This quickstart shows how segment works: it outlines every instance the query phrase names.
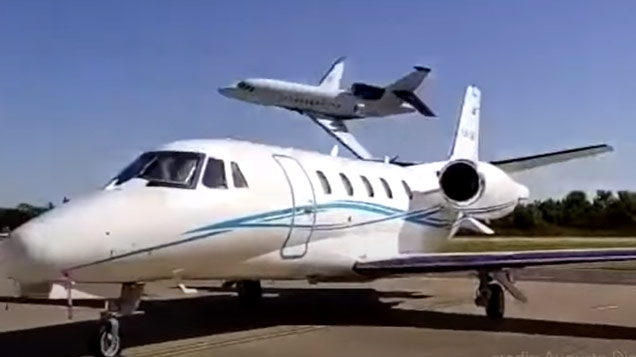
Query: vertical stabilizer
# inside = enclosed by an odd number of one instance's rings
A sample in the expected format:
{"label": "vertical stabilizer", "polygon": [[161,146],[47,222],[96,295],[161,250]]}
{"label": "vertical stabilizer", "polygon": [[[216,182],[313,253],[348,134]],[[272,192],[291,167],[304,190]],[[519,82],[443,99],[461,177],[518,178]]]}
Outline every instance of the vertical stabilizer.
{"label": "vertical stabilizer", "polygon": [[335,91],[340,89],[340,85],[344,70],[344,63],[345,57],[340,57],[333,63],[329,69],[323,76],[320,81],[319,86],[324,89],[329,90]]}
{"label": "vertical stabilizer", "polygon": [[477,161],[479,157],[478,153],[479,149],[479,125],[480,113],[481,91],[475,86],[469,86],[466,91],[463,103],[458,121],[454,139],[450,150],[449,157],[450,160],[459,159],[467,159]]}

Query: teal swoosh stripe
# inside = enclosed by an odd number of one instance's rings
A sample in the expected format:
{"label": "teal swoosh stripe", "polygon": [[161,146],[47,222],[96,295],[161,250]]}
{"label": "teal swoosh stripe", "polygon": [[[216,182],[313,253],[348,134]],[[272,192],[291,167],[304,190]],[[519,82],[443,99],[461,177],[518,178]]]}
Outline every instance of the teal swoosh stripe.
{"label": "teal swoosh stripe", "polygon": [[[342,224],[319,224],[313,227],[315,230],[331,230],[344,229],[396,219],[403,219],[412,223],[440,227],[448,226],[449,222],[445,220],[436,219],[430,216],[440,211],[440,205],[421,210],[407,212],[394,208],[373,203],[353,201],[337,201],[329,203],[316,205],[317,212],[323,212],[333,209],[349,209],[374,213],[386,216],[382,218],[353,224],[346,223]],[[292,227],[287,223],[274,223],[273,221],[294,217],[294,211],[314,208],[311,204],[306,206],[300,206],[295,209],[290,208],[253,215],[209,225],[185,232],[184,234],[198,233],[214,231],[221,229],[256,228],[287,228]],[[311,228],[313,225],[295,224],[293,228]]]}

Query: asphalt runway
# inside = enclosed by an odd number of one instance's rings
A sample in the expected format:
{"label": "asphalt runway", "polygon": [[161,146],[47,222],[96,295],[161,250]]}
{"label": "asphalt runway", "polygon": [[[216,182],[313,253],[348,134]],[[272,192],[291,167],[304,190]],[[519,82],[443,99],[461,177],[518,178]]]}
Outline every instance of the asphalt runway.
{"label": "asphalt runway", "polygon": [[[391,356],[510,356],[519,357],[552,356],[589,356],[636,357],[636,280],[629,271],[602,271],[583,267],[575,269],[537,269],[523,271],[518,284],[530,298],[526,305],[507,298],[507,318],[500,321],[490,320],[472,303],[476,280],[465,276],[389,279],[367,284],[322,284],[314,286],[301,283],[266,283],[264,302],[256,310],[239,307],[233,292],[220,288],[217,282],[197,282],[199,293],[184,298],[179,290],[164,286],[148,286],[149,300],[142,303],[144,313],[122,319],[123,334],[127,345],[124,356]],[[75,320],[68,323],[64,306],[17,304],[0,305],[0,347],[2,356],[83,356],[87,354],[86,341],[94,329],[100,303],[83,301],[84,307],[75,308]]]}

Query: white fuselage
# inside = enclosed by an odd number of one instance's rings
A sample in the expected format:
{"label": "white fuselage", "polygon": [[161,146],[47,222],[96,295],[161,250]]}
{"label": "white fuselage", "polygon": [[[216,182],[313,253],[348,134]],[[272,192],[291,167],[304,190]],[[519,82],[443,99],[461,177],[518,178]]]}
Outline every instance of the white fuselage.
{"label": "white fuselage", "polygon": [[240,82],[236,86],[221,88],[219,92],[228,97],[248,102],[269,106],[276,106],[294,110],[321,118],[352,119],[370,117],[381,117],[391,115],[414,112],[414,108],[390,93],[385,93],[379,100],[364,100],[357,98],[348,91],[340,89],[331,90],[316,86],[270,79],[249,79]]}
{"label": "white fuselage", "polygon": [[[345,280],[358,278],[352,269],[354,262],[408,253],[437,251],[453,229],[458,213],[440,192],[437,173],[446,162],[441,162],[405,168],[390,164],[347,159],[311,152],[229,140],[184,140],[162,147],[157,151],[197,153],[202,156],[191,187],[154,186],[140,178],[132,178],[120,184],[112,183],[99,192],[67,203],[25,224],[0,243],[0,263],[12,278],[22,282],[54,281],[68,278],[78,282],[129,282],[179,278]],[[471,206],[476,217],[495,218],[509,213],[526,192],[497,167],[481,163],[480,171],[487,179],[486,189],[480,199]],[[210,188],[206,176],[211,159],[223,160],[225,187]],[[234,166],[238,166],[248,185],[241,185]],[[318,172],[322,173],[328,182],[327,190]],[[372,195],[364,182],[362,176],[370,183]],[[381,180],[385,180],[391,192],[390,196]],[[351,183],[350,191],[342,175]]]}

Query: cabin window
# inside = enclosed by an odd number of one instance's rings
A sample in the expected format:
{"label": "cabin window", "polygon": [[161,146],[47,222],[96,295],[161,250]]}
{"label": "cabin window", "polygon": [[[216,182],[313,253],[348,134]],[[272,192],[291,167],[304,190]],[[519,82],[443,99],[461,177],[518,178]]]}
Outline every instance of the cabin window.
{"label": "cabin window", "polygon": [[241,171],[240,168],[236,162],[231,162],[232,175],[235,189],[236,188],[247,188],[248,186],[244,176]]}
{"label": "cabin window", "polygon": [[374,197],[374,191],[372,186],[370,182],[365,176],[361,175],[360,177],[366,189],[367,193],[369,197]]}
{"label": "cabin window", "polygon": [[392,199],[393,197],[393,195],[390,187],[386,180],[384,178],[380,178],[380,180],[387,196],[388,198]]}
{"label": "cabin window", "polygon": [[413,197],[413,193],[407,182],[404,180],[402,180],[402,184],[404,188],[406,194],[409,199],[412,199]]}
{"label": "cabin window", "polygon": [[206,166],[203,178],[203,183],[206,187],[215,189],[219,188],[226,189],[228,188],[225,171],[224,161],[217,159],[213,158],[209,158]]}
{"label": "cabin window", "polygon": [[332,190],[331,191],[331,187],[326,177],[322,171],[316,171],[316,173],[318,177],[322,187],[325,194],[331,194]]}
{"label": "cabin window", "polygon": [[340,177],[343,183],[347,195],[352,196],[354,192],[350,181],[346,175],[342,173],[340,173]]}

